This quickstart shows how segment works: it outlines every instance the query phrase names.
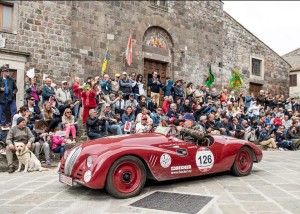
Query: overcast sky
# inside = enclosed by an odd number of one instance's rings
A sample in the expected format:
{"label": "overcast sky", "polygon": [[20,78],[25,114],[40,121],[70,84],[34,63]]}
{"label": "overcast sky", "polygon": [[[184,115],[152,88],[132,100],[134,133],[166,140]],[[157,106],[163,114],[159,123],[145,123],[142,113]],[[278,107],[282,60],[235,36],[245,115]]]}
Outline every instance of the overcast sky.
{"label": "overcast sky", "polygon": [[294,1],[223,1],[224,5],[224,10],[228,13],[247,29],[255,35],[267,45],[280,55],[283,55],[295,49],[300,48],[300,2]]}

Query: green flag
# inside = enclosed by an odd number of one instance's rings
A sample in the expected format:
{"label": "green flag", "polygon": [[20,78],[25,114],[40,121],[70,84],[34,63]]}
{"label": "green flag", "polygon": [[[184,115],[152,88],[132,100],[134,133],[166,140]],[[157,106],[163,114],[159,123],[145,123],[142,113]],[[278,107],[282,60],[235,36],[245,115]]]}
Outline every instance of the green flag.
{"label": "green flag", "polygon": [[243,80],[241,75],[238,69],[235,69],[235,70],[229,84],[229,88],[230,87],[235,91],[243,86]]}
{"label": "green flag", "polygon": [[210,68],[208,74],[209,76],[207,78],[205,83],[206,87],[210,88],[211,85],[214,81],[214,75],[212,73],[211,65],[210,63]]}

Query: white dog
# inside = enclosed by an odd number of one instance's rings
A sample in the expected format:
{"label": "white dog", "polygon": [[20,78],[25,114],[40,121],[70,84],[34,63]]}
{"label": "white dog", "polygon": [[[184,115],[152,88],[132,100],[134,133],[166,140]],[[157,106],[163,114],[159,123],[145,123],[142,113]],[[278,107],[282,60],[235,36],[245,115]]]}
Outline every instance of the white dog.
{"label": "white dog", "polygon": [[48,169],[42,167],[41,164],[41,163],[34,154],[35,153],[31,152],[25,144],[21,142],[15,142],[16,154],[19,162],[19,166],[17,171],[15,172],[19,172],[21,169],[22,164],[25,165],[24,171],[22,172],[39,171],[47,171]]}

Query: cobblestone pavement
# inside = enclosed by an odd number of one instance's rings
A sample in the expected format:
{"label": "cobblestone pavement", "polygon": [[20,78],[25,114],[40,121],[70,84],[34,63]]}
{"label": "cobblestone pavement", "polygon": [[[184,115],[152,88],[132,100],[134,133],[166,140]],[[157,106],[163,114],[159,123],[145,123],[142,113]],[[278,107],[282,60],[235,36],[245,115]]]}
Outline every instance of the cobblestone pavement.
{"label": "cobblestone pavement", "polygon": [[164,191],[180,193],[185,193],[209,196],[214,196],[213,200],[199,212],[211,214],[220,213],[238,214],[245,213],[300,213],[300,152],[285,151],[271,152],[264,152],[263,162],[255,164],[251,175],[241,178],[232,176],[228,173],[221,174],[177,181],[159,183],[155,182],[148,182],[141,195],[137,197],[124,200],[115,199],[110,196],[103,190],[91,190],[84,187],[69,187],[58,182],[58,176],[54,169],[48,172],[18,173],[11,174],[5,173],[0,173],[0,213],[6,214],[15,213],[38,214],[43,213],[47,214],[58,213],[86,214],[99,213],[164,213],[163,211],[153,210],[128,206],[132,203],[156,191]]}

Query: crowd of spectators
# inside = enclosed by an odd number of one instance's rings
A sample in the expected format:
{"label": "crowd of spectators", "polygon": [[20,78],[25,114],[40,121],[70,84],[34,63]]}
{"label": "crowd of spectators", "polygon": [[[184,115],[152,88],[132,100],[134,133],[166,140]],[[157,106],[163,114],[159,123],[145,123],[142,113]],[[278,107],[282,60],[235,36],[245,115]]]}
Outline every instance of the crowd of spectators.
{"label": "crowd of spectators", "polygon": [[[47,164],[51,164],[50,157],[50,150],[63,156],[67,144],[76,143],[77,136],[82,134],[79,127],[85,127],[88,138],[93,139],[101,138],[110,135],[118,135],[143,132],[150,132],[159,126],[170,126],[179,124],[185,114],[193,115],[198,126],[202,126],[208,134],[219,134],[242,139],[265,146],[270,150],[300,150],[299,105],[296,99],[279,95],[274,95],[261,90],[258,95],[238,93],[224,89],[218,92],[216,88],[210,89],[203,85],[194,86],[192,82],[187,83],[183,80],[173,80],[168,77],[165,84],[161,81],[156,71],[152,72],[152,77],[145,83],[143,75],[133,72],[129,74],[124,71],[121,75],[117,73],[113,77],[107,74],[103,76],[89,77],[83,82],[78,76],[72,82],[62,81],[60,87],[53,83],[49,77],[39,85],[36,77],[29,80],[25,87],[25,96],[26,104],[16,111],[16,97],[17,87],[14,80],[9,75],[9,68],[5,66],[1,70],[0,87],[0,109],[1,125],[3,129],[10,129],[6,139],[8,164],[12,166],[12,154],[14,150],[13,141],[23,141],[29,148],[34,151],[37,157],[44,151]],[[11,111],[11,124],[7,124],[5,112],[8,106]]]}

